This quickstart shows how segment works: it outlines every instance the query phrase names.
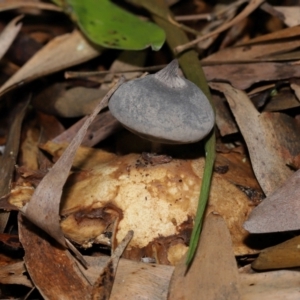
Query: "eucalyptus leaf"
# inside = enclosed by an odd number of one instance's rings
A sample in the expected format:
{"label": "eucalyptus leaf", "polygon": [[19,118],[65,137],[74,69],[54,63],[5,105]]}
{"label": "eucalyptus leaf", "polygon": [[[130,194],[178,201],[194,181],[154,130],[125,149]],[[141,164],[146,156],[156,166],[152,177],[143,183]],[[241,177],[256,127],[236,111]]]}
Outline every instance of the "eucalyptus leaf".
{"label": "eucalyptus leaf", "polygon": [[[52,1],[60,6],[64,6],[65,11],[70,14],[72,19],[76,22],[84,34],[94,43],[104,47],[128,50],[139,50],[144,49],[150,46],[154,50],[159,50],[162,46],[165,40],[165,34],[163,30],[155,24],[150,22],[140,20],[139,18],[121,8],[109,0],[52,0]],[[65,2],[63,5],[60,3]]]}

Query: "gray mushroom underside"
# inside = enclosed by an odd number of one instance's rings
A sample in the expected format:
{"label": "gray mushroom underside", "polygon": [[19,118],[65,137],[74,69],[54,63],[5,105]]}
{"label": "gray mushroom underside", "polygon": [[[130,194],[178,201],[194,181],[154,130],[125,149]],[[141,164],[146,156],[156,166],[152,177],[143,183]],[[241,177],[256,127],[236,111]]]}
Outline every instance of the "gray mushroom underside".
{"label": "gray mushroom underside", "polygon": [[[210,131],[214,124],[214,114],[211,106],[203,92],[193,83],[186,80],[187,86],[185,89],[180,88],[166,89],[166,86],[152,75],[150,75],[144,78],[133,80],[122,85],[114,94],[111,98],[109,104],[109,108],[114,116],[128,129],[147,139],[164,143],[190,143],[198,141],[204,138]],[[147,84],[144,83],[147,77]]]}

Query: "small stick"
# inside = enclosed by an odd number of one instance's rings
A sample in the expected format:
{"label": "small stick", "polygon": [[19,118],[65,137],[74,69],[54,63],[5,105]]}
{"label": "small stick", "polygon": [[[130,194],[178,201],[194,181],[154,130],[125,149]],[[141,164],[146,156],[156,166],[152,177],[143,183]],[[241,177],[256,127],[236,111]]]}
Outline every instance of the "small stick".
{"label": "small stick", "polygon": [[67,79],[74,78],[78,78],[96,76],[104,76],[108,74],[118,75],[126,73],[139,72],[148,72],[160,70],[166,66],[166,64],[164,65],[151,66],[147,67],[139,68],[129,70],[119,71],[109,71],[111,70],[105,71],[101,71],[81,72],[75,72],[69,71],[65,72],[65,78]]}

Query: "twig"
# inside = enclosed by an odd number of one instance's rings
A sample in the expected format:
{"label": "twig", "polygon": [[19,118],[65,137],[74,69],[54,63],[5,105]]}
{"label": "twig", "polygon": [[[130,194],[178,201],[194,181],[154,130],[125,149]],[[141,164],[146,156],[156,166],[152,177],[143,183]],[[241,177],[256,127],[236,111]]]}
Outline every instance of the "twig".
{"label": "twig", "polygon": [[109,70],[105,71],[101,71],[81,72],[77,72],[69,71],[65,72],[65,78],[67,79],[74,78],[78,78],[96,76],[104,76],[108,74],[118,75],[126,73],[137,72],[147,72],[156,71],[160,70],[166,66],[167,65],[158,65],[156,66],[152,66],[127,70],[121,71],[123,70],[117,71],[113,71]]}

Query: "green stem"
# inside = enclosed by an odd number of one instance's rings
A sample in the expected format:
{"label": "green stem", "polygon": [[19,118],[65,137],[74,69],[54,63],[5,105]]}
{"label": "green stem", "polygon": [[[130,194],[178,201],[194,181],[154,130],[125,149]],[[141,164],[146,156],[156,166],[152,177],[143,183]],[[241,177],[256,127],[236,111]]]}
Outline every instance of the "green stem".
{"label": "green stem", "polygon": [[[201,188],[198,206],[194,223],[194,227],[191,237],[189,250],[187,256],[186,264],[189,265],[192,261],[196,251],[199,240],[202,227],[203,219],[209,196],[212,175],[215,156],[215,133],[213,129],[211,133],[207,139],[205,144],[206,158]],[[185,33],[178,27],[168,21],[173,16],[166,5],[164,0],[155,0],[151,1],[147,0],[130,0],[133,2],[144,7],[151,13],[154,20],[166,33],[167,42],[175,57],[176,57],[175,53],[173,49],[179,45],[186,44],[189,40]],[[195,50],[191,49],[182,53],[177,57],[182,70],[187,78],[198,86],[205,94],[213,107],[214,107],[208,85],[197,54]]]}

